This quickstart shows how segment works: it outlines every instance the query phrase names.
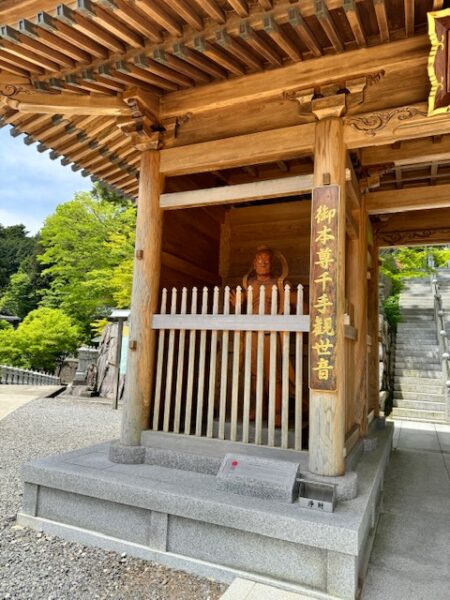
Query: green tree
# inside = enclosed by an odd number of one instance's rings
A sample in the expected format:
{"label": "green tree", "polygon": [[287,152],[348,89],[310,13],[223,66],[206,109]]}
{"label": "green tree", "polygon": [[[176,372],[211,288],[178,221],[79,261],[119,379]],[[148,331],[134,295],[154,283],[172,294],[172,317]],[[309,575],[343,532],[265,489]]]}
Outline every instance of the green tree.
{"label": "green tree", "polygon": [[433,272],[435,268],[446,266],[450,259],[450,249],[445,246],[416,246],[410,247],[390,248],[382,251],[380,255],[381,261],[381,273],[392,281],[392,289],[390,294],[384,301],[383,306],[385,315],[389,323],[394,327],[401,319],[399,301],[400,293],[404,286],[404,282],[409,279],[429,276]]}
{"label": "green tree", "polygon": [[103,196],[80,193],[72,201],[59,205],[54,214],[47,218],[41,232],[41,244],[44,252],[37,258],[44,267],[43,274],[51,280],[43,296],[43,304],[52,307],[58,307],[81,323],[87,333],[91,321],[107,314],[111,307],[126,307],[130,302],[132,265],[136,213],[133,205],[106,200]]}
{"label": "green tree", "polygon": [[7,286],[10,276],[16,272],[24,259],[33,254],[37,242],[35,237],[29,236],[24,225],[16,225],[5,227],[0,224],[0,293]]}
{"label": "green tree", "polygon": [[42,307],[29,313],[16,330],[12,329],[0,330],[0,363],[26,368],[53,371],[66,355],[74,352],[81,339],[81,333],[79,327],[62,310]]}

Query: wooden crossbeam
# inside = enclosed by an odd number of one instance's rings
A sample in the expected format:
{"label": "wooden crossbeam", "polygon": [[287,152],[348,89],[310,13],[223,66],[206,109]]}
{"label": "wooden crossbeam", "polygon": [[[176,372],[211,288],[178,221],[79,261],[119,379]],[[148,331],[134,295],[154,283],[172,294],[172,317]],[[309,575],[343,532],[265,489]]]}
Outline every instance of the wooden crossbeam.
{"label": "wooden crossbeam", "polygon": [[214,95],[209,86],[175,92],[165,95],[162,119],[190,112],[196,113],[223,108],[230,108],[252,102],[280,98],[284,93],[328,84],[332,81],[361,77],[362,73],[385,71],[386,73],[395,72],[397,79],[403,71],[410,73],[413,69],[418,75],[426,74],[426,70],[429,50],[429,41],[427,36],[416,36],[386,45],[370,47],[347,52],[345,62],[340,55],[322,56],[313,69],[309,61],[297,62],[271,72],[270,77],[265,73],[257,73],[240,81],[238,87],[233,80],[214,84]]}
{"label": "wooden crossbeam", "polygon": [[412,165],[446,161],[450,160],[450,135],[443,135],[437,140],[433,138],[428,138],[404,141],[399,148],[385,147],[381,146],[377,147],[362,148],[360,159],[363,166],[375,165],[384,163],[387,159],[396,166]]}
{"label": "wooden crossbeam", "polygon": [[450,184],[442,184],[444,185],[424,186],[390,190],[370,193],[366,195],[367,210],[370,215],[376,215],[396,213],[403,213],[409,211],[425,210],[440,208],[450,208]]}
{"label": "wooden crossbeam", "polygon": [[302,125],[229,138],[208,142],[200,143],[182,147],[169,148],[161,150],[161,172],[167,175],[177,175],[211,171],[219,169],[277,161],[312,154],[314,149],[315,133],[315,123]]}
{"label": "wooden crossbeam", "polygon": [[295,195],[310,191],[313,184],[313,174],[283,178],[214,188],[162,194],[160,198],[160,206],[164,209],[191,208],[200,206],[244,202]]}
{"label": "wooden crossbeam", "polygon": [[119,98],[112,97],[84,96],[75,96],[71,94],[41,94],[37,93],[31,96],[20,94],[14,98],[9,98],[4,96],[0,96],[0,101],[4,104],[23,113],[52,114],[87,115],[118,116],[126,116],[130,114],[130,108]]}

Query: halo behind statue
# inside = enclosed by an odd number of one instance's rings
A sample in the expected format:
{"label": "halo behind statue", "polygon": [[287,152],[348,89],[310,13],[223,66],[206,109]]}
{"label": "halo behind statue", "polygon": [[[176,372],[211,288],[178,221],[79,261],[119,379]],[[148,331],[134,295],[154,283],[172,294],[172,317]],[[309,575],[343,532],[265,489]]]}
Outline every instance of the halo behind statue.
{"label": "halo behind statue", "polygon": [[[283,312],[284,296],[284,288],[285,282],[288,276],[288,270],[289,270],[287,261],[284,255],[277,249],[273,249],[266,245],[262,245],[257,247],[255,254],[262,251],[268,251],[273,255],[274,259],[279,261],[281,268],[280,274],[277,278],[277,286],[280,300],[279,305],[279,313]],[[244,290],[248,290],[248,281],[250,277],[255,271],[252,264],[249,270],[244,276],[242,282],[242,286]]]}

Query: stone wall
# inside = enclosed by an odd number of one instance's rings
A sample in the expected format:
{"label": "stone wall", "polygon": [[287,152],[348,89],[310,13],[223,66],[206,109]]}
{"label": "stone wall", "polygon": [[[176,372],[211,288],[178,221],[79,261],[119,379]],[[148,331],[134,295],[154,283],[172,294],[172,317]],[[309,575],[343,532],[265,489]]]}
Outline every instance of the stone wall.
{"label": "stone wall", "polygon": [[[111,400],[114,398],[116,381],[116,363],[118,323],[109,323],[105,328],[102,334],[99,346],[99,357],[97,363],[98,376],[97,377],[97,390],[100,396]],[[125,376],[121,375],[119,391],[119,401],[124,393],[123,392]]]}

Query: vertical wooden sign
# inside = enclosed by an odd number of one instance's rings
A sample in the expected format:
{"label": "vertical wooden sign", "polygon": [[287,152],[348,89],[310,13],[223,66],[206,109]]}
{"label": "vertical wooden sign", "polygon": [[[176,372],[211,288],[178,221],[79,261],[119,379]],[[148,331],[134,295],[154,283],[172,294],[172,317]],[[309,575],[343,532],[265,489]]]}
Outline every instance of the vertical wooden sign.
{"label": "vertical wooden sign", "polygon": [[334,185],[313,188],[312,195],[311,234],[310,317],[311,321],[310,342],[310,369],[309,376],[311,389],[325,391],[336,391],[336,321],[338,226],[339,186]]}

